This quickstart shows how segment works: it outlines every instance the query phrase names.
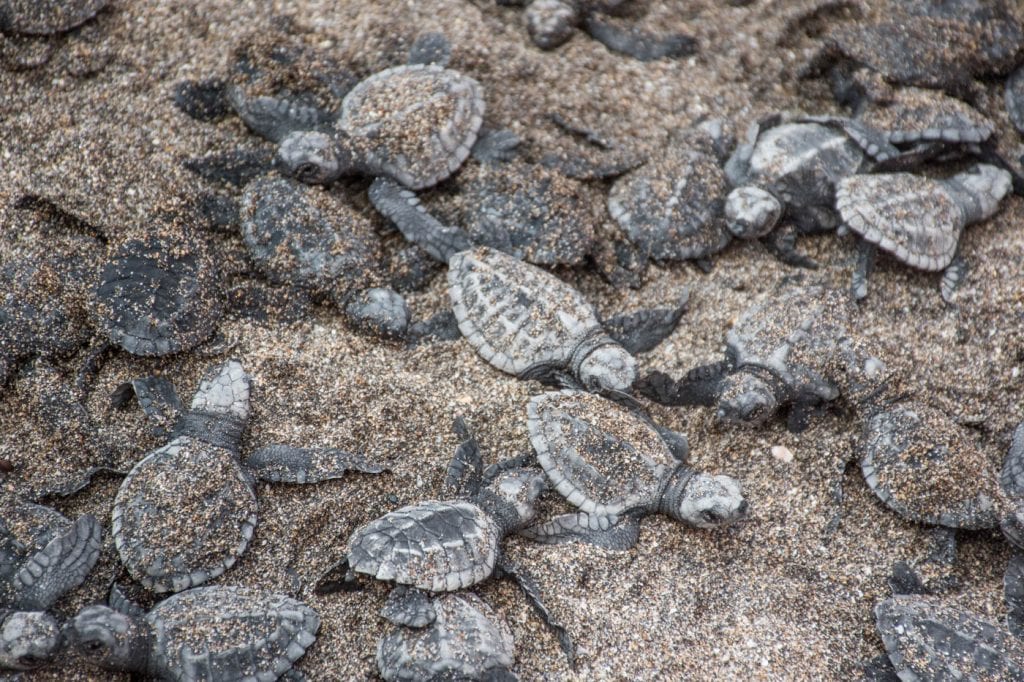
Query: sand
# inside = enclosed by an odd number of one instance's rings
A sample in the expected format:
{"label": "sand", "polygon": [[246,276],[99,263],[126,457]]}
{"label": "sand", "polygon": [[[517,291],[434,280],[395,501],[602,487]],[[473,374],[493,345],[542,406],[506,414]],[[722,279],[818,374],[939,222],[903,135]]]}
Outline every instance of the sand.
{"label": "sand", "polygon": [[[215,230],[196,207],[203,190],[234,196],[237,190],[209,186],[181,165],[188,157],[237,149],[270,150],[233,117],[207,124],[185,117],[170,100],[181,80],[226,76],[233,47],[273,30],[329,52],[361,76],[399,62],[418,30],[443,30],[454,45],[453,66],[481,81],[487,93],[487,122],[522,135],[527,160],[579,147],[550,121],[555,112],[639,153],[649,153],[701,117],[723,117],[738,135],[752,121],[775,110],[836,111],[822,82],[794,79],[826,26],[858,11],[882,11],[853,4],[760,1],[741,8],[710,0],[636,3],[641,27],[693,33],[701,46],[693,58],[642,63],[612,53],[581,34],[553,53],[540,52],[528,41],[521,12],[486,0],[241,2],[115,1],[92,23],[46,44],[3,38],[3,55],[51,53],[45,66],[0,74],[0,263],[67,233],[90,235],[98,257],[126,236],[159,229],[171,215],[206,230],[217,251],[228,290],[254,280],[237,230]],[[517,671],[523,679],[847,679],[881,650],[871,609],[888,594],[886,578],[894,560],[919,558],[928,551],[928,531],[889,512],[868,490],[855,463],[860,424],[852,414],[825,415],[797,436],[777,420],[755,431],[718,428],[709,409],[651,407],[656,419],[689,435],[693,467],[740,478],[753,510],[748,521],[719,532],[692,530],[659,515],[643,521],[637,548],[619,554],[582,545],[550,547],[509,539],[507,554],[535,575],[547,604],[580,645],[577,669],[570,671],[553,638],[511,582],[488,581],[478,593],[508,619],[516,640]],[[126,378],[161,372],[190,396],[204,367],[237,356],[254,378],[253,413],[241,452],[273,442],[344,447],[390,464],[392,472],[306,486],[258,484],[260,519],[250,550],[216,584],[239,584],[296,595],[321,613],[324,625],[299,667],[313,680],[374,678],[376,642],[388,626],[377,614],[389,587],[369,582],[363,592],[316,596],[311,589],[318,576],[339,558],[353,528],[396,507],[438,495],[456,439],[449,424],[462,414],[479,438],[488,461],[526,452],[525,405],[543,387],[518,381],[487,366],[462,339],[409,348],[352,333],[331,306],[316,306],[260,321],[237,315],[222,320],[217,341],[190,353],[153,360],[112,353],[102,362],[86,402],[93,427],[45,417],[39,407],[73,380],[88,350],[18,378],[4,389],[0,403],[0,457],[14,465],[2,485],[26,496],[98,463],[124,470],[157,445],[138,409],[112,409],[106,397]],[[968,230],[961,245],[972,266],[955,307],[942,304],[938,277],[880,258],[855,324],[916,392],[971,426],[996,467],[1024,410],[1021,369],[1024,359],[1024,203],[1014,196],[994,219]],[[726,329],[744,307],[795,283],[847,287],[855,258],[853,239],[826,234],[798,244],[824,267],[812,272],[784,267],[756,242],[728,246],[707,276],[688,264],[648,268],[639,289],[613,288],[592,272],[560,271],[606,314],[674,301],[684,285],[691,288],[691,308],[669,340],[639,359],[642,372],[656,367],[674,375],[719,357]],[[962,533],[956,573],[961,585],[947,597],[997,619],[1003,616],[1001,577],[1009,552],[997,532]],[[56,605],[62,617],[103,597],[111,579],[128,581],[107,534],[102,558],[86,583]],[[51,500],[64,514],[94,513],[107,524],[119,477],[102,473],[79,495]],[[1003,110],[1001,83],[986,83],[977,104],[997,124],[1009,154],[1021,145]],[[415,319],[423,319],[447,305],[444,277],[436,274],[424,291],[407,296]],[[122,679],[66,657],[57,667],[27,676],[31,680]],[[368,216],[364,182],[341,187]],[[544,516],[568,509],[551,493],[540,507]],[[838,511],[843,521],[829,539],[824,530]],[[606,211],[596,234],[617,230]],[[846,489],[840,509],[831,494],[838,482]]]}

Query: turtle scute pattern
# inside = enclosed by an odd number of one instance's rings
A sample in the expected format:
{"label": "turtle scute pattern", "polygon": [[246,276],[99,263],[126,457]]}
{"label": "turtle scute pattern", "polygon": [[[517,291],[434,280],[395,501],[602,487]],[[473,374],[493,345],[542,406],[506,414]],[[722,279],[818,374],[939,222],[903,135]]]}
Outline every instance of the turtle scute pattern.
{"label": "turtle scute pattern", "polygon": [[109,0],[0,0],[0,30],[32,35],[47,35],[59,33],[69,30],[87,21],[108,4]]}
{"label": "turtle scute pattern", "polygon": [[455,171],[469,155],[483,120],[484,104],[482,89],[477,81],[455,71],[436,65],[411,64],[391,68],[373,75],[360,83],[346,95],[337,127],[348,138],[357,159],[374,175],[389,175],[411,189],[421,189],[435,184]]}
{"label": "turtle scute pattern", "polygon": [[319,615],[303,603],[286,596],[236,586],[207,586],[181,592],[159,603],[148,613],[136,615],[117,612],[105,606],[89,606],[78,613],[69,625],[69,639],[73,647],[91,663],[106,669],[145,673],[162,679],[181,681],[253,679],[270,682],[286,674],[314,641],[320,624]]}
{"label": "turtle scute pattern", "polygon": [[489,671],[510,669],[514,663],[514,642],[511,630],[505,620],[474,593],[442,594],[432,600],[436,620],[424,628],[399,627],[385,635],[379,642],[377,652],[377,664],[382,677],[387,681],[433,679],[442,676],[458,679],[479,679]]}

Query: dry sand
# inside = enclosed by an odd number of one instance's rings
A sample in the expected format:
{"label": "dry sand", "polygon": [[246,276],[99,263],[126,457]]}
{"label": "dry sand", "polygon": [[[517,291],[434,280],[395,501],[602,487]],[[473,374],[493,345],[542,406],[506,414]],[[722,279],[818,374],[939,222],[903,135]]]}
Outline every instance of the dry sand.
{"label": "dry sand", "polygon": [[[262,146],[234,117],[215,124],[193,121],[170,104],[173,86],[183,80],[225,75],[233,46],[253,35],[288,26],[300,40],[330,51],[361,74],[398,62],[418,30],[443,30],[454,44],[453,66],[480,80],[487,90],[488,123],[515,129],[532,159],[566,142],[547,116],[554,111],[646,152],[658,148],[669,134],[705,116],[722,116],[739,132],[758,117],[778,109],[834,110],[822,82],[797,82],[792,75],[814,47],[816,34],[844,11],[805,21],[815,2],[758,1],[742,8],[711,0],[637,3],[645,28],[691,32],[702,48],[694,58],[645,64],[616,55],[580,34],[554,53],[541,53],[528,41],[519,9],[497,7],[492,0],[228,2],[114,0],[95,22],[52,42],[49,63],[32,71],[0,71],[0,262],[56,231],[45,211],[16,208],[25,194],[48,199],[110,240],[160,224],[168,210],[193,220],[200,181],[180,164],[196,154]],[[871,608],[887,594],[886,577],[893,561],[921,557],[928,549],[927,531],[894,516],[867,490],[857,467],[842,468],[855,454],[858,425],[850,416],[826,416],[797,436],[777,421],[757,431],[719,429],[707,409],[653,408],[656,418],[689,435],[693,466],[742,479],[753,510],[749,521],[718,533],[687,529],[661,516],[644,520],[637,548],[620,554],[578,545],[549,548],[511,539],[506,551],[536,576],[548,605],[581,647],[578,668],[571,673],[551,636],[510,582],[487,582],[479,593],[509,619],[517,642],[517,673],[527,679],[849,679],[863,661],[881,652]],[[413,350],[352,334],[334,310],[324,306],[295,322],[228,319],[219,328],[255,380],[254,411],[242,452],[269,442],[346,447],[388,462],[394,472],[305,486],[259,485],[261,520],[249,552],[216,583],[249,585],[300,596],[324,616],[320,636],[300,665],[312,680],[374,678],[374,650],[386,624],[377,614],[388,586],[370,583],[362,593],[314,596],[310,585],[340,554],[352,528],[397,506],[437,495],[456,440],[449,427],[454,416],[464,414],[491,460],[526,451],[525,403],[541,387],[505,376],[482,362],[464,341],[428,343]],[[882,258],[856,322],[892,366],[903,370],[921,393],[954,415],[977,422],[978,437],[998,465],[1014,425],[1024,417],[1021,366],[1024,362],[1024,202],[1011,197],[997,217],[966,232],[962,250],[973,265],[955,308],[942,305],[936,275],[919,273]],[[650,268],[639,290],[615,290],[592,273],[563,273],[606,313],[672,301],[683,286],[692,287],[692,306],[674,335],[639,363],[675,374],[718,357],[726,328],[745,306],[792,283],[818,281],[846,288],[855,256],[851,239],[828,235],[799,244],[825,267],[813,273],[782,266],[757,244],[731,244],[708,276],[685,264]],[[57,388],[29,375],[6,388],[0,406],[0,455],[15,465],[4,486],[26,493],[101,461],[124,469],[157,444],[137,410],[113,410],[104,397],[128,377],[161,371],[189,396],[202,370],[222,357],[201,351],[152,361],[115,353],[103,364],[87,404],[97,433],[48,425],[36,410]],[[949,599],[1002,618],[1001,576],[1009,551],[995,532],[963,534],[956,572],[963,584]],[[86,584],[57,604],[64,616],[103,596],[112,578],[126,579],[108,537],[101,560]],[[91,511],[107,523],[119,478],[100,475],[84,493],[54,502],[68,516]],[[213,234],[229,284],[246,281],[250,270],[238,234]],[[1010,152],[1020,146],[1002,108],[1001,84],[991,83],[979,104],[999,125]],[[420,320],[447,304],[443,276],[408,301]],[[71,659],[31,680],[115,679]],[[837,510],[830,493],[840,479],[846,491],[840,530],[826,543],[822,531]],[[44,377],[69,382],[85,357],[84,351]],[[44,49],[1,37],[4,56]],[[549,495],[542,513],[564,512],[563,502]],[[773,445],[793,452],[790,463],[772,456]],[[615,229],[606,214],[599,234]],[[101,456],[96,441],[111,445]]]}

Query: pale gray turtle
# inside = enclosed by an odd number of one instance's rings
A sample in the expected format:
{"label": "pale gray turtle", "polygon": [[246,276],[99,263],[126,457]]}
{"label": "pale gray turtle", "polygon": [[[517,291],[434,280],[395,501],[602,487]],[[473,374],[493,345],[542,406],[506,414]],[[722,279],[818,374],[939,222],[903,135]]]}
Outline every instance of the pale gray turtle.
{"label": "pale gray turtle", "polygon": [[377,649],[377,665],[381,676],[390,682],[401,680],[485,680],[491,682],[510,682],[518,679],[510,670],[514,663],[514,640],[507,622],[478,596],[470,592],[444,594],[429,598],[399,585],[391,592],[382,615],[398,627],[380,639]]}
{"label": "pale gray turtle", "polygon": [[723,213],[724,199],[727,192],[727,180],[714,148],[715,140],[697,130],[669,143],[660,155],[616,180],[609,191],[607,202],[608,211],[628,237],[646,256],[657,261],[702,260],[724,248],[733,238],[726,226]]}
{"label": "pale gray turtle", "polygon": [[[902,150],[923,145],[931,147],[930,155],[934,155],[946,149],[974,149],[991,138],[995,130],[994,122],[967,103],[936,90],[909,87],[892,89],[884,94],[884,101],[868,104],[858,116],[858,121],[883,132],[891,143]],[[915,153],[923,157],[921,150],[915,149]]]}
{"label": "pale gray turtle", "polygon": [[1012,180],[1009,172],[988,164],[978,164],[943,181],[907,173],[856,175],[840,181],[836,193],[836,205],[845,226],[862,238],[852,285],[854,298],[861,299],[867,295],[867,280],[876,248],[880,248],[912,267],[928,271],[944,271],[941,286],[942,298],[949,303],[968,267],[959,253],[960,235],[967,225],[988,219],[997,212],[1001,199],[1011,190]]}
{"label": "pale gray turtle", "polygon": [[55,618],[46,611],[65,593],[83,582],[99,556],[101,541],[101,526],[92,515],[81,516],[73,523],[51,508],[6,498],[0,501],[0,675],[5,670],[28,670],[53,662],[61,646],[60,628]]}
{"label": "pale gray turtle", "polygon": [[872,164],[898,157],[899,152],[880,131],[851,119],[836,117],[805,117],[791,122],[777,116],[763,125],[753,124],[748,132],[746,142],[738,146],[725,165],[725,173],[733,188],[726,197],[725,208],[726,224],[731,234],[742,239],[767,238],[767,244],[780,259],[790,264],[815,268],[815,262],[796,252],[793,245],[797,234],[822,232],[835,229],[839,223],[834,210],[834,188],[838,180],[869,168]]}
{"label": "pale gray turtle", "polygon": [[535,518],[535,500],[546,488],[542,471],[521,466],[521,459],[504,460],[482,471],[482,454],[461,418],[455,422],[455,430],[462,440],[449,465],[445,488],[453,495],[450,499],[425,501],[399,508],[355,529],[349,538],[345,557],[328,572],[317,588],[320,593],[353,588],[356,573],[431,592],[448,592],[469,588],[497,573],[514,579],[545,623],[555,632],[566,655],[572,660],[573,646],[566,629],[555,621],[540,600],[539,590],[533,578],[504,556],[500,542],[508,535],[519,532]]}
{"label": "pale gray turtle", "polygon": [[66,626],[65,635],[71,647],[91,664],[106,670],[137,673],[175,682],[225,682],[237,680],[276,680],[286,675],[314,642],[320,625],[320,616],[304,603],[286,596],[238,586],[206,586],[178,593],[160,602],[147,612],[125,598],[114,585],[108,606],[96,605],[85,607]]}
{"label": "pale gray turtle", "polygon": [[635,361],[629,349],[649,350],[673,331],[686,305],[685,297],[679,308],[656,311],[642,311],[629,318],[620,318],[613,326],[620,327],[619,342],[606,332],[592,307],[578,291],[548,272],[490,248],[479,247],[469,251],[458,252],[450,257],[448,274],[449,294],[460,331],[479,354],[494,367],[523,379],[538,379],[567,385],[621,393],[629,390],[635,378]]}
{"label": "pale gray turtle", "polygon": [[112,516],[112,532],[116,549],[130,574],[153,592],[176,592],[202,584],[229,569],[247,548],[257,523],[255,480],[288,483],[313,483],[342,476],[348,469],[377,474],[385,469],[359,456],[331,448],[304,449],[280,445],[263,446],[241,462],[237,451],[249,417],[250,378],[236,359],[212,367],[203,378],[188,411],[182,409],[167,382],[156,379],[138,380],[132,385],[144,408],[177,415],[169,443],[147,454],[125,477],[115,498]]}
{"label": "pale gray turtle", "polygon": [[191,234],[185,226],[171,224],[153,234],[127,238],[117,245],[104,264],[93,297],[94,312],[100,328],[113,343],[136,355],[159,356],[191,349],[212,336],[223,310],[223,294],[220,284],[220,276],[211,252],[203,240]]}
{"label": "pale gray turtle", "polygon": [[556,517],[527,529],[523,534],[539,542],[556,543],[578,540],[621,551],[633,547],[638,540],[640,518],[658,512],[695,527],[709,529],[728,525],[746,517],[749,509],[739,482],[727,476],[702,474],[685,465],[685,439],[677,434],[670,440],[663,439],[663,431],[637,414],[600,396],[576,391],[545,392],[531,399],[527,407],[529,435],[538,459],[555,489],[581,511]]}
{"label": "pale gray turtle", "polygon": [[34,35],[49,35],[67,31],[87,21],[108,4],[109,0],[0,0],[0,31]]}
{"label": "pale gray turtle", "polygon": [[716,417],[722,422],[757,427],[781,409],[788,407],[788,427],[797,432],[806,427],[810,416],[841,396],[853,383],[865,375],[880,374],[885,365],[870,354],[856,338],[851,327],[852,303],[842,292],[810,286],[790,290],[752,305],[741,314],[726,336],[726,357],[722,361],[694,368],[679,382],[658,371],[637,382],[637,391],[662,404],[718,406]]}

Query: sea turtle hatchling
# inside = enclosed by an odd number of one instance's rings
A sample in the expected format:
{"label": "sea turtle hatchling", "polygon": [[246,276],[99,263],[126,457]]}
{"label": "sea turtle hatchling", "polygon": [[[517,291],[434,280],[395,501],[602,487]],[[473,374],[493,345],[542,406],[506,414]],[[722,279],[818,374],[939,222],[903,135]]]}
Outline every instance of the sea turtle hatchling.
{"label": "sea turtle hatchling", "polygon": [[754,304],[742,313],[726,336],[726,356],[724,360],[692,369],[681,381],[674,381],[661,372],[655,372],[637,382],[637,391],[662,404],[718,406],[716,417],[722,422],[757,427],[788,405],[788,427],[795,432],[805,428],[811,415],[839,397],[856,382],[869,382],[873,376],[881,377],[885,365],[867,350],[851,329],[852,304],[844,293],[814,285],[789,290]]}
{"label": "sea turtle hatchling", "polygon": [[163,680],[183,682],[246,680],[276,680],[286,675],[314,642],[320,625],[320,616],[304,603],[286,596],[238,586],[205,586],[178,593],[160,602],[148,612],[126,599],[114,585],[108,606],[94,605],[85,607],[66,625],[65,634],[70,646],[89,663],[106,670],[139,673]]}
{"label": "sea turtle hatchling", "polygon": [[112,515],[112,533],[116,549],[132,577],[154,592],[176,592],[202,584],[229,569],[247,548],[257,523],[257,504],[254,479],[285,483],[313,483],[342,476],[347,469],[378,474],[385,469],[359,456],[331,448],[308,449],[277,445],[261,447],[244,460],[238,460],[239,444],[249,416],[250,378],[236,359],[212,367],[203,378],[188,411],[182,409],[168,382],[153,378],[135,381],[127,391],[134,390],[143,406],[155,414],[176,416],[169,443],[147,454],[124,478],[115,498]]}
{"label": "sea turtle hatchling", "polygon": [[388,681],[432,679],[461,680],[512,681],[518,679],[510,670],[514,663],[514,639],[507,622],[479,597],[471,592],[447,593],[432,597],[398,586],[389,596],[382,615],[398,627],[382,637],[377,646],[377,665],[382,678]]}
{"label": "sea turtle hatchling", "polygon": [[61,645],[60,628],[53,616],[46,612],[63,594],[82,583],[99,557],[101,542],[101,526],[91,515],[81,516],[73,523],[51,508],[16,500],[5,495],[0,501],[0,677],[4,670],[29,670],[52,662]]}
{"label": "sea turtle hatchling", "polygon": [[0,31],[32,35],[49,35],[67,31],[89,20],[108,4],[109,0],[0,0]]}
{"label": "sea turtle hatchling", "polygon": [[674,447],[686,442],[678,436],[666,441],[663,432],[637,414],[605,398],[587,393],[569,390],[542,394],[531,399],[527,407],[529,435],[539,462],[555,489],[581,511],[564,515],[530,527],[521,534],[534,540],[553,544],[578,539],[610,549],[623,550],[633,547],[638,540],[640,518],[658,512],[699,528],[718,528],[747,517],[748,507],[739,482],[727,476],[702,474],[685,465],[685,447]]}
{"label": "sea turtle hatchling", "polygon": [[943,181],[908,173],[857,175],[841,180],[836,191],[836,205],[845,226],[862,238],[852,285],[853,296],[859,300],[867,296],[867,281],[876,248],[880,248],[907,264],[926,271],[944,271],[941,284],[941,295],[949,303],[967,271],[967,264],[959,254],[960,235],[967,225],[985,220],[995,214],[1002,199],[1011,189],[1012,179],[1009,172],[988,164],[978,164]]}
{"label": "sea turtle hatchling", "polygon": [[[424,501],[394,510],[355,529],[349,538],[345,557],[328,572],[316,587],[320,593],[354,588],[356,573],[430,592],[449,592],[472,587],[498,572],[514,579],[545,623],[555,632],[566,655],[572,660],[573,646],[566,629],[555,621],[540,600],[539,590],[533,578],[503,555],[500,541],[531,523],[535,516],[534,502],[546,488],[543,473],[536,469],[519,466],[519,459],[504,460],[482,472],[482,454],[462,420],[457,419],[454,428],[462,440],[449,464],[445,487],[451,495],[449,499]],[[421,599],[415,591],[407,599]]]}

